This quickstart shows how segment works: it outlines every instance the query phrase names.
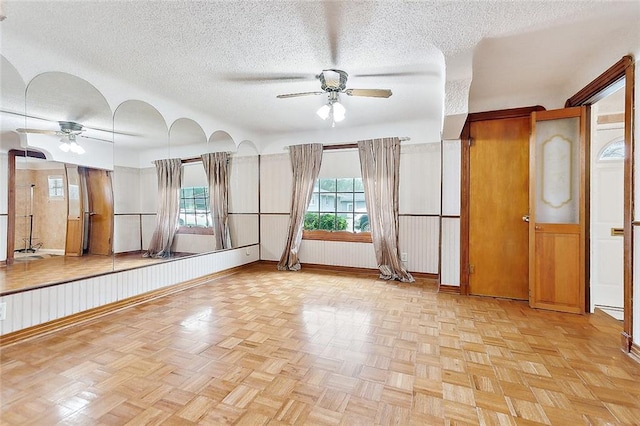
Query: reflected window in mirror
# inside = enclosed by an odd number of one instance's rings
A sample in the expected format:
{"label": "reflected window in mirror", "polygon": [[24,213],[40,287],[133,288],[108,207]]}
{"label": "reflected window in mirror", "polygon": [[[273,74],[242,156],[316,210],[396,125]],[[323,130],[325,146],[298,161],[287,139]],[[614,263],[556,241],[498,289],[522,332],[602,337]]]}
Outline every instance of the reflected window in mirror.
{"label": "reflected window in mirror", "polygon": [[209,192],[207,187],[201,186],[196,187],[184,187],[180,189],[179,232],[180,233],[213,234],[212,221],[210,209]]}
{"label": "reflected window in mirror", "polygon": [[48,175],[48,185],[49,199],[60,199],[64,197],[64,190],[63,177],[60,175]]}

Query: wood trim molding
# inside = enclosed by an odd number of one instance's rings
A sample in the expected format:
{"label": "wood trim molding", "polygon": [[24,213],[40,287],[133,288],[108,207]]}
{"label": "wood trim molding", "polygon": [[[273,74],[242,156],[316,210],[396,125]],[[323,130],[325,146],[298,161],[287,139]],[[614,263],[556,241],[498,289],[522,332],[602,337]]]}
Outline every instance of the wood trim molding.
{"label": "wood trim molding", "polygon": [[[623,281],[624,303],[624,317],[623,330],[630,336],[634,336],[633,329],[633,273],[633,227],[632,223],[634,211],[634,160],[635,154],[634,125],[633,116],[635,108],[635,63],[629,55],[623,58],[628,64],[625,69],[625,100],[624,123],[625,156],[624,163],[624,180],[623,247]],[[631,351],[631,346],[627,347]]]}
{"label": "wood trim molding", "polygon": [[345,242],[368,243],[372,243],[371,233],[367,232],[355,233],[343,231],[306,230],[303,230],[303,240],[309,240],[332,241]]}
{"label": "wood trim molding", "polygon": [[198,286],[204,283],[234,274],[254,263],[250,263],[201,277],[181,283],[145,293],[84,311],[68,316],[0,336],[0,348],[4,348],[10,345],[54,332],[66,328],[97,319],[109,314],[156,299],[180,292],[190,288]]}
{"label": "wood trim molding", "polygon": [[176,232],[176,234],[182,234],[205,235],[214,235],[214,231],[212,227],[196,227],[184,226],[180,226]]}
{"label": "wood trim molding", "polygon": [[622,348],[626,353],[631,350],[631,338],[633,334],[633,227],[639,223],[633,221],[634,205],[634,155],[635,144],[634,137],[635,79],[635,62],[631,54],[623,57],[603,73],[566,101],[565,107],[589,105],[594,103],[610,94],[613,90],[617,90],[623,78],[625,86],[624,132],[625,149],[624,170],[624,216],[623,221],[624,231],[623,278],[624,306],[623,335]]}
{"label": "wood trim molding", "polygon": [[[472,113],[468,114],[465,126],[469,123],[477,121],[494,120],[500,119],[517,118],[528,116],[535,111],[543,111],[547,110],[543,106],[537,105],[536,106],[513,108],[509,109]],[[463,135],[466,135],[463,130]],[[466,133],[467,137],[468,140],[468,133]]]}
{"label": "wood trim molding", "polygon": [[469,295],[469,273],[468,269],[469,261],[469,211],[470,207],[469,202],[470,174],[470,130],[472,122],[526,117],[530,116],[532,112],[539,111],[545,111],[544,106],[536,105],[537,106],[524,107],[492,111],[473,113],[469,114],[461,133],[461,185],[460,226],[460,284],[459,291],[461,295]]}
{"label": "wood trim molding", "polygon": [[[627,69],[632,66],[634,62],[632,56],[628,55],[622,58],[608,69],[567,100],[564,107],[582,106],[581,105],[594,103],[608,95],[606,89],[626,76]],[[626,82],[633,81],[627,79]]]}
{"label": "wood trim molding", "polygon": [[623,331],[621,334],[621,349],[625,352],[630,352],[631,348],[633,344],[632,336],[627,333]]}
{"label": "wood trim molding", "polygon": [[457,286],[440,284],[438,290],[439,293],[454,294],[461,294],[461,290],[460,286]]}

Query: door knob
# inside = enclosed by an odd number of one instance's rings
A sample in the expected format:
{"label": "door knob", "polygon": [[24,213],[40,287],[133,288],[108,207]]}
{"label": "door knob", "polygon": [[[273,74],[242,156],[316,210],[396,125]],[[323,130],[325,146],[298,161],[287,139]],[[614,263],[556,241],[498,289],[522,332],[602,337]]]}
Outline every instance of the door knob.
{"label": "door knob", "polygon": [[529,222],[530,220],[530,216],[528,215],[524,215],[523,217],[522,215],[522,220],[525,222]]}

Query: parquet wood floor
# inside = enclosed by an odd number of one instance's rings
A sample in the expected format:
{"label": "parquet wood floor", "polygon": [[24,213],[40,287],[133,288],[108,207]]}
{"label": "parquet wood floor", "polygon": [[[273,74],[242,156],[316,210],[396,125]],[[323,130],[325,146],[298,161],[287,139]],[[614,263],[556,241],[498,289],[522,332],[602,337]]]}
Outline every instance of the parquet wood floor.
{"label": "parquet wood floor", "polygon": [[640,366],[618,349],[620,325],[602,313],[584,316],[535,311],[522,302],[436,293],[435,285],[425,279],[411,285],[377,280],[375,275],[336,273],[306,268],[297,273],[276,271],[273,265],[255,265],[223,278],[39,338],[1,348],[1,423],[40,425],[69,424],[93,425],[200,424],[276,425],[295,424],[346,425],[396,424],[401,425],[487,424],[522,425],[640,424]]}

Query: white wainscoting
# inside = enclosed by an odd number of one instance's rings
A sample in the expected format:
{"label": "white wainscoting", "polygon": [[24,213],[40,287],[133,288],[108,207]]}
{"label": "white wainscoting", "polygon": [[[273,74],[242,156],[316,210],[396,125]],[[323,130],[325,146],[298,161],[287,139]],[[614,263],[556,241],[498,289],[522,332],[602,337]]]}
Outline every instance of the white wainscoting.
{"label": "white wainscoting", "polygon": [[442,218],[442,236],[441,253],[442,257],[441,272],[441,284],[445,285],[456,286],[460,285],[460,218]]}
{"label": "white wainscoting", "polygon": [[147,251],[156,226],[156,214],[146,214],[141,216],[142,230],[142,240],[143,244],[142,249]]}
{"label": "white wainscoting", "polygon": [[401,253],[407,253],[407,261],[404,266],[411,272],[429,273],[437,274],[439,262],[439,234],[440,220],[439,216],[399,216],[399,247]]}
{"label": "white wainscoting", "polygon": [[288,214],[272,214],[268,215],[261,215],[260,220],[260,224],[261,260],[279,261],[285,246],[286,242],[289,218]]}
{"label": "white wainscoting", "polygon": [[368,243],[337,242],[329,241],[303,240],[300,247],[299,256],[301,263],[317,264],[335,266],[353,267],[362,268],[377,268],[374,249],[372,244]]}
{"label": "white wainscoting", "polygon": [[229,225],[232,243],[233,247],[240,247],[259,243],[259,223],[258,214],[229,214]]}
{"label": "white wainscoting", "polygon": [[5,261],[7,257],[7,239],[8,227],[7,229],[8,221],[8,216],[4,215],[0,215],[0,261]]}
{"label": "white wainscoting", "polygon": [[257,261],[259,256],[259,247],[256,245],[248,247],[173,260],[144,267],[75,281],[49,287],[31,290],[0,297],[0,303],[6,303],[7,318],[0,322],[0,336],[9,333],[57,319],[148,292],[235,267]]}

